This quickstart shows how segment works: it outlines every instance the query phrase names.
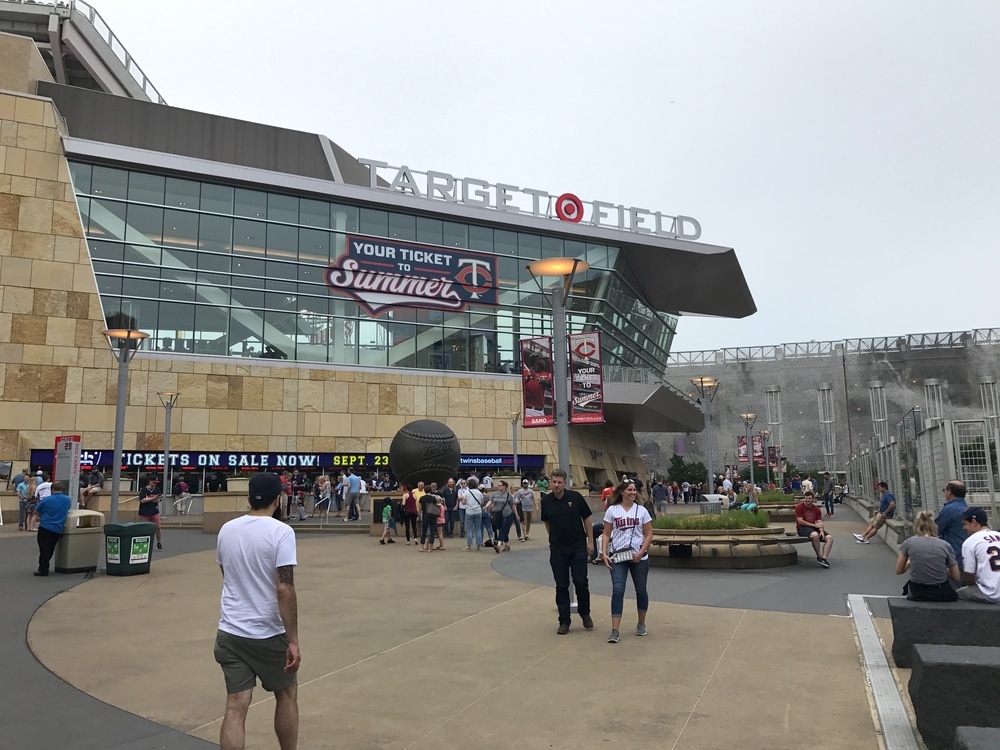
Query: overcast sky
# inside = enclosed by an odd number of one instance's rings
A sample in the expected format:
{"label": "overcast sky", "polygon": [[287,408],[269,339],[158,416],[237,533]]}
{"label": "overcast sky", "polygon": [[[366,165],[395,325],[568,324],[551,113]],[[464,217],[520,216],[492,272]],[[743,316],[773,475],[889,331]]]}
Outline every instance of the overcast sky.
{"label": "overcast sky", "polygon": [[[681,318],[674,351],[969,329],[998,325],[990,279],[1000,279],[996,240],[1000,218],[1000,1],[865,0],[595,1],[321,0],[175,0],[171,3],[91,0],[171,105],[328,135],[353,155],[444,172],[697,217],[705,242],[735,248],[759,311],[745,320]],[[725,296],[727,280],[720,277],[705,292]]]}

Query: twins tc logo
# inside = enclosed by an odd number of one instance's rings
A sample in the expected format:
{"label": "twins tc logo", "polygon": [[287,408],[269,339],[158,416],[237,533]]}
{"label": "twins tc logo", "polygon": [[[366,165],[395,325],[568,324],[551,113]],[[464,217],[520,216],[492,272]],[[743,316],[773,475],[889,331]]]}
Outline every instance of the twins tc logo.
{"label": "twins tc logo", "polygon": [[379,238],[350,235],[346,239],[346,251],[324,271],[324,280],[328,287],[355,299],[373,318],[390,309],[416,307],[462,312],[471,303],[496,306],[498,302],[497,277],[497,261],[495,257],[469,251],[399,242],[390,242]]}

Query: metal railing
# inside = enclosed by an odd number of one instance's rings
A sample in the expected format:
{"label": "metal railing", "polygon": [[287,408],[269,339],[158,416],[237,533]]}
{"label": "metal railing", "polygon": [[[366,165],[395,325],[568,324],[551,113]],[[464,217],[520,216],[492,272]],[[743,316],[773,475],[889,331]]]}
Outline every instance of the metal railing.
{"label": "metal railing", "polygon": [[97,32],[104,40],[112,51],[136,82],[153,102],[161,104],[167,104],[165,100],[121,42],[101,16],[97,9],[84,0],[72,0],[70,6],[72,10],[78,11],[85,16]]}
{"label": "metal railing", "polygon": [[945,349],[1000,344],[1000,328],[987,328],[967,331],[912,334],[898,336],[863,338],[818,342],[802,342],[752,347],[743,347],[669,353],[667,366],[707,365],[756,361],[775,361],[783,359],[829,356],[842,353],[875,353],[896,351]]}

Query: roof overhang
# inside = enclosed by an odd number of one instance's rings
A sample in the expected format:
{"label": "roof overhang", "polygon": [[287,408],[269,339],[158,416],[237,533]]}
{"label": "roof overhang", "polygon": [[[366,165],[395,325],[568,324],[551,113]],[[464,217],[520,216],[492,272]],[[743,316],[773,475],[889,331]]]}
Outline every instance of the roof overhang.
{"label": "roof overhang", "polygon": [[604,388],[604,415],[607,423],[629,429],[634,432],[701,432],[704,428],[704,418],[698,404],[667,385],[655,384],[606,382]]}

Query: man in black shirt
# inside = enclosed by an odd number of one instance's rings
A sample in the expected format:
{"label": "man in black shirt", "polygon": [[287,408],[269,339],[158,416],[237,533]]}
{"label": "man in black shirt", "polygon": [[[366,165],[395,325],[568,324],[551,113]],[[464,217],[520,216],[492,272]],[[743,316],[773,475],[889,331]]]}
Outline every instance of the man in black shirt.
{"label": "man in black shirt", "polygon": [[552,472],[550,480],[550,492],[541,498],[541,518],[548,532],[550,551],[550,562],[556,586],[556,603],[559,615],[558,635],[568,633],[571,620],[569,586],[571,574],[577,597],[578,609],[585,629],[592,630],[594,626],[590,613],[590,600],[587,565],[587,561],[594,548],[588,520],[592,514],[582,494],[565,487],[567,475],[561,468]]}
{"label": "man in black shirt", "polygon": [[159,502],[162,498],[162,493],[155,478],[150,476],[146,487],[142,488],[139,493],[139,506],[137,515],[139,520],[154,523],[156,527],[155,535],[158,550],[162,550]]}
{"label": "man in black shirt", "polygon": [[458,505],[457,491],[454,478],[449,478],[446,486],[440,490],[440,495],[443,499],[445,503],[445,526],[444,533],[445,537],[454,538],[454,525],[459,516]]}

